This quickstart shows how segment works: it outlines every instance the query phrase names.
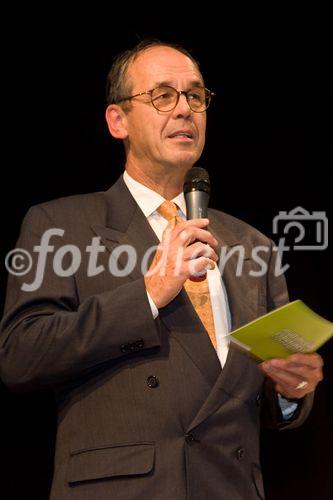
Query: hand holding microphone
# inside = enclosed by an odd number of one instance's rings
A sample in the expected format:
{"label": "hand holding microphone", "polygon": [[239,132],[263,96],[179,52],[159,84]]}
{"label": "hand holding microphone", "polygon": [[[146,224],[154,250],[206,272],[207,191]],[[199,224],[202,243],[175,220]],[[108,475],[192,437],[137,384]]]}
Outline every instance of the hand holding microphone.
{"label": "hand holding microphone", "polygon": [[144,278],[147,291],[157,307],[163,307],[176,297],[182,288],[186,280],[196,273],[202,274],[206,269],[214,267],[218,257],[214,250],[219,242],[205,229],[209,222],[206,217],[209,198],[209,179],[208,174],[203,168],[193,167],[186,175],[184,186],[184,192],[187,208],[187,220],[178,224],[168,233],[168,237],[163,239],[157,250],[150,268]]}
{"label": "hand holding microphone", "polygon": [[[187,215],[187,220],[190,220],[198,218],[207,218],[208,206],[210,194],[210,181],[208,172],[204,168],[196,167],[192,167],[187,173],[185,179],[183,188],[186,205]],[[192,281],[203,281],[206,277],[206,272],[199,273],[201,274],[189,276]]]}

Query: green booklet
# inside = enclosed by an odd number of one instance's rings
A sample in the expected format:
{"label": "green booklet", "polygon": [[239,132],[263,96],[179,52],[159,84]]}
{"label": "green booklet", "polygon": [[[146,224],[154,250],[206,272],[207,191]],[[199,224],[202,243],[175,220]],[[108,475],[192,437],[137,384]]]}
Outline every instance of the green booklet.
{"label": "green booklet", "polygon": [[325,319],[316,313],[304,303],[300,300],[296,300],[276,309],[229,333],[231,342],[237,347],[262,360],[266,360],[278,357],[286,357],[296,352],[310,353],[315,351],[333,336],[333,323]]}

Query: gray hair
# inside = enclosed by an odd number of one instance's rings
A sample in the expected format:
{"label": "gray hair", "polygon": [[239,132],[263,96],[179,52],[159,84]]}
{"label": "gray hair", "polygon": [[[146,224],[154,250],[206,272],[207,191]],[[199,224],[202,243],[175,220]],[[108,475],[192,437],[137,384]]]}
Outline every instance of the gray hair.
{"label": "gray hair", "polygon": [[[133,86],[127,74],[130,64],[135,61],[139,54],[151,48],[156,47],[163,46],[172,48],[182,53],[190,59],[200,71],[198,61],[186,49],[179,45],[161,41],[157,39],[147,39],[140,42],[133,48],[125,51],[117,55],[114,60],[110,70],[107,76],[106,89],[106,96],[107,104],[117,104],[122,99],[130,95],[132,91]],[[130,101],[126,101],[122,103],[124,110],[130,109]]]}

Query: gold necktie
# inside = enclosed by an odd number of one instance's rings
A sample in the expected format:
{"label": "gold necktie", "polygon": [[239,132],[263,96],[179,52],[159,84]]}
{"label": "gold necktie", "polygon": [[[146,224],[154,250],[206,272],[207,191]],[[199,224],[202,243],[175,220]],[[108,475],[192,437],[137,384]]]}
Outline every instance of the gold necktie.
{"label": "gold necktie", "polygon": [[[217,348],[214,323],[207,277],[207,275],[204,280],[198,281],[194,281],[187,279],[184,284],[184,287],[194,308],[205,328],[216,351]],[[178,212],[176,204],[170,201],[164,201],[157,210],[161,216],[168,220],[168,225],[166,229],[171,229],[178,223],[183,221],[178,214]]]}

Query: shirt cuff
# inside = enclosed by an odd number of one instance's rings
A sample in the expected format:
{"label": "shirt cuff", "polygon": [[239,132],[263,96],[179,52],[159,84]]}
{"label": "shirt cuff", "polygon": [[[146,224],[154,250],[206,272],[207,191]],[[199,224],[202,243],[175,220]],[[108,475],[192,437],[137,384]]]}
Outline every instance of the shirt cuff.
{"label": "shirt cuff", "polygon": [[298,403],[290,401],[285,398],[278,393],[278,399],[281,410],[283,417],[284,420],[287,420],[291,418],[295,412],[298,407]]}
{"label": "shirt cuff", "polygon": [[159,313],[158,309],[155,304],[151,297],[150,296],[147,290],[146,291],[147,295],[151,309],[154,320],[155,319],[158,317]]}

